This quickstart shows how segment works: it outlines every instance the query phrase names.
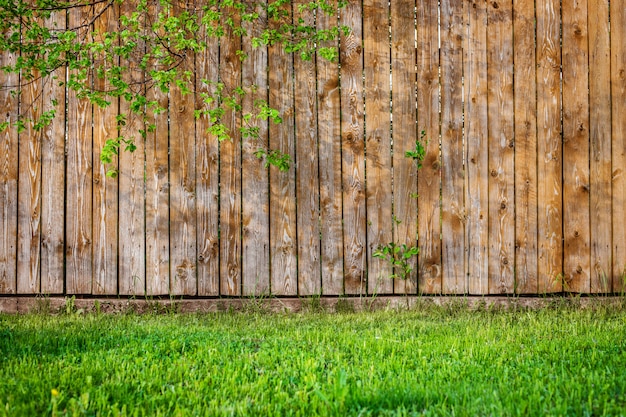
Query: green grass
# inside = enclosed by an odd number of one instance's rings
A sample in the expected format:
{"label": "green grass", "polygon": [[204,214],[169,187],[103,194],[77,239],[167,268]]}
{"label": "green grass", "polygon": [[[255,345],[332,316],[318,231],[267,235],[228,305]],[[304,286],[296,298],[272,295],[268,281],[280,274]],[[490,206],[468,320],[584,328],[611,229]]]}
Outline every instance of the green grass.
{"label": "green grass", "polygon": [[626,310],[602,308],[580,310],[564,307],[534,311],[503,312],[429,307],[413,311],[333,314],[314,313],[298,314],[229,313],[198,315],[38,315],[16,316],[0,315],[0,416],[78,415],[119,416],[234,415],[335,415],[456,415],[522,415],[626,415]]}

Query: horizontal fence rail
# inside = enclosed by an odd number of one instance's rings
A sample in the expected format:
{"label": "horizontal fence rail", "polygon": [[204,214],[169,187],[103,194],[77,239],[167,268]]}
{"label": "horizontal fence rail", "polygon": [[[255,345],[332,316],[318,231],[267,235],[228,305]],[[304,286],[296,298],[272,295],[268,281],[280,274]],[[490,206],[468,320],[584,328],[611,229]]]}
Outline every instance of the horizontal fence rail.
{"label": "horizontal fence rail", "polygon": [[[122,101],[100,109],[59,84],[35,80],[25,87],[18,100],[7,87],[0,90],[0,116],[6,121],[48,109],[30,105],[38,97],[55,98],[58,116],[43,130],[9,128],[0,134],[0,294],[168,295],[197,296],[416,294],[480,294],[609,293],[623,291],[626,269],[626,12],[621,2],[605,0],[440,0],[350,0],[337,17],[319,16],[311,22],[324,29],[340,23],[353,29],[338,41],[339,57],[334,63],[320,58],[306,61],[275,46],[252,48],[250,38],[230,36],[184,62],[195,78],[196,93],[150,91],[151,98],[169,111],[150,117],[156,129],[137,142],[135,153],[120,152],[117,178],[108,177],[99,157],[106,140],[116,134],[116,116],[129,112]],[[202,102],[200,94],[210,88],[202,79],[221,80],[228,88],[241,81],[258,86],[256,94],[281,112],[283,123],[258,122],[262,143],[291,156],[292,166],[285,173],[255,157],[255,145],[238,135],[220,143],[207,132],[208,118],[193,115]],[[374,254],[380,247],[419,247],[419,253],[399,267]],[[116,31],[118,19],[113,11],[93,23],[101,30]],[[415,148],[418,140],[426,147],[422,168],[404,153]],[[83,21],[71,10],[51,25],[72,25]],[[0,73],[1,86],[19,85],[19,75]],[[242,113],[232,112],[224,117],[233,133]],[[301,14],[297,0],[288,12],[291,19],[316,17]],[[18,57],[3,52],[0,65],[8,65]],[[243,47],[249,58],[241,61],[235,51]],[[408,270],[407,280],[389,278]],[[64,79],[66,68],[59,68],[56,74]],[[253,97],[242,106],[253,107]]]}

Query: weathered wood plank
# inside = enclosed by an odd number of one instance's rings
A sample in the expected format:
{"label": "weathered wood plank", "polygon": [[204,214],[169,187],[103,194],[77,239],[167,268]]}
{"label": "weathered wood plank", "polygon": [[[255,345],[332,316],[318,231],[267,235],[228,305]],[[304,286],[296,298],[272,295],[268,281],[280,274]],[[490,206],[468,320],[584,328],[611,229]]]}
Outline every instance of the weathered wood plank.
{"label": "weathered wood plank", "polygon": [[[207,132],[210,124],[208,115],[202,115],[196,121],[196,188],[197,256],[198,295],[205,296],[214,296],[219,295],[220,285],[219,262],[219,201],[218,197],[219,185],[219,146],[217,138]],[[206,50],[196,53],[196,110],[205,109],[208,105],[204,100],[215,93],[215,85],[208,82],[218,80],[219,45],[217,39],[208,35],[205,29],[201,29],[199,39],[207,44]]]}
{"label": "weathered wood plank", "polygon": [[610,130],[611,122],[611,92],[609,18],[609,0],[588,0],[589,66],[589,137],[590,150],[589,155],[590,207],[590,244],[591,248],[590,293],[609,293],[612,289],[611,246],[611,136]]}
{"label": "weathered wood plank", "polygon": [[626,221],[626,176],[625,172],[626,160],[626,117],[622,117],[626,114],[626,12],[622,3],[613,1],[610,5],[610,17],[611,77],[612,129],[611,133],[612,141],[612,222],[612,226],[613,291],[617,292],[626,290]]}
{"label": "weathered wood plank", "polygon": [[[292,166],[287,172],[281,172],[275,167],[270,167],[270,245],[271,267],[271,284],[272,294],[281,295],[297,295],[297,253],[296,230],[296,204],[295,167]],[[269,46],[268,52],[269,64],[269,105],[280,112],[282,119],[280,124],[270,123],[269,131],[270,135],[269,142],[270,149],[289,155],[293,162],[295,157],[294,107],[293,56],[286,54],[282,46]],[[286,13],[280,21],[270,20],[270,28],[276,28],[280,25],[292,23],[292,11],[290,6],[281,6]]]}
{"label": "weathered wood plank", "polygon": [[488,31],[487,36],[489,40],[488,57],[488,83],[489,183],[489,272],[489,294],[514,293],[515,239],[514,174],[514,140],[513,71],[513,24],[512,3],[508,1],[493,1],[488,4]]}
{"label": "weathered wood plank", "polygon": [[429,0],[418,0],[417,5],[417,95],[417,125],[419,132],[425,131],[425,148],[426,152],[422,167],[418,172],[418,241],[419,245],[418,272],[418,292],[426,294],[440,294],[442,289],[441,224],[440,219],[441,211],[440,198],[441,172],[439,112],[439,58],[438,35],[438,8],[433,6]]}
{"label": "weathered wood plank", "polygon": [[[296,209],[298,256],[298,295],[315,295],[321,293],[320,237],[319,176],[318,138],[317,129],[316,67],[313,59],[306,61],[296,54],[294,61],[295,82],[294,89],[294,105],[296,136],[296,193],[297,205]],[[307,25],[314,25],[315,17],[312,12],[299,11],[299,5],[304,4],[307,0],[295,0],[294,5],[294,19],[302,18]]]}
{"label": "weathered wood plank", "polygon": [[[15,125],[18,115],[18,102],[10,92],[17,89],[19,78],[17,74],[0,71],[0,94],[0,101],[1,121],[10,125],[0,133],[0,294],[15,294],[17,289],[17,235],[18,213],[18,149],[19,145],[17,129]],[[13,53],[0,53],[0,66],[14,66],[17,57]]]}
{"label": "weathered wood plank", "polygon": [[443,273],[442,292],[448,294],[465,294],[468,290],[466,278],[465,251],[465,225],[467,213],[464,204],[463,137],[462,76],[462,31],[463,3],[459,0],[442,0],[440,6],[441,32],[440,67],[441,75],[441,116],[442,188],[442,251]]}
{"label": "weathered wood plank", "polygon": [[363,22],[365,77],[364,87],[366,120],[366,136],[367,216],[367,244],[368,284],[367,293],[372,294],[393,294],[393,280],[389,278],[393,273],[391,265],[383,259],[371,256],[377,249],[393,241],[392,212],[392,197],[391,186],[392,182],[391,135],[391,119],[389,74],[391,61],[389,35],[389,6],[386,0],[365,0],[363,6],[364,17]]}
{"label": "weathered wood plank", "polygon": [[562,291],[561,279],[563,270],[562,228],[562,183],[561,160],[562,156],[561,133],[561,108],[560,75],[561,60],[560,47],[560,2],[556,0],[538,0],[536,4],[537,22],[537,132],[538,188],[537,192],[538,206],[538,293]]}
{"label": "weathered wood plank", "polygon": [[[229,131],[230,139],[222,142],[220,146],[220,273],[220,295],[241,295],[241,259],[242,253],[241,220],[241,135],[238,129],[240,125],[241,112],[231,109],[227,109],[222,120]],[[234,94],[235,88],[240,85],[241,73],[241,63],[236,51],[241,49],[241,37],[233,35],[231,27],[224,25],[226,33],[220,42],[220,78],[224,86],[224,91],[228,94]],[[240,23],[236,21],[235,26]],[[235,16],[235,20],[239,18]]]}
{"label": "weathered wood plank", "polygon": [[[270,290],[270,250],[282,236],[279,230],[270,234],[271,213],[269,192],[270,188],[268,170],[264,165],[266,160],[257,158],[254,153],[259,149],[268,149],[268,121],[252,117],[248,123],[258,129],[258,138],[242,138],[242,247],[242,275],[243,295],[255,295],[268,294]],[[243,114],[255,114],[258,110],[254,104],[259,100],[268,103],[268,50],[264,47],[252,48],[251,36],[258,36],[252,23],[246,23],[245,27],[249,36],[243,38],[243,50],[247,57],[242,64],[243,85],[248,91],[243,100]],[[272,279],[272,293],[274,293],[274,284],[280,288],[281,266],[274,273],[277,279],[276,284]],[[295,259],[293,269],[284,272],[295,281]],[[259,6],[258,11],[262,19],[266,16]],[[277,173],[277,181],[288,173]],[[283,61],[276,66],[282,70]],[[270,59],[279,58],[274,56],[269,52]]]}
{"label": "weathered wood plank", "polygon": [[[120,295],[144,295],[146,275],[145,238],[145,202],[144,183],[145,142],[139,133],[139,129],[146,129],[143,123],[136,115],[131,113],[128,101],[121,99],[119,113],[126,116],[126,124],[121,130],[121,134],[127,139],[132,139],[136,146],[135,152],[122,151],[119,155],[119,192],[118,196],[119,214],[119,244],[118,290]],[[139,83],[142,79],[144,74],[137,68],[129,68],[123,78],[126,83]],[[137,4],[131,0],[120,3],[120,14],[128,15],[133,12]],[[121,60],[120,65],[124,66],[129,64]]]}
{"label": "weathered wood plank", "polygon": [[536,89],[535,8],[535,0],[514,0],[513,6],[514,18],[514,51],[515,75],[514,79],[515,181],[515,211],[516,238],[515,269],[516,273],[515,292],[519,294],[537,294],[537,246],[538,242],[537,227],[537,114]]}
{"label": "weathered wood plank", "polygon": [[588,293],[590,289],[590,210],[589,193],[590,186],[589,169],[589,87],[588,78],[589,70],[588,61],[587,0],[564,0],[562,4],[562,20],[563,114],[563,198],[564,275],[565,290]]}
{"label": "weathered wood plank", "polygon": [[[467,221],[466,225],[468,288],[469,294],[486,294],[489,289],[489,164],[488,156],[489,152],[488,96],[487,9],[493,7],[486,2],[478,0],[471,2],[465,10],[465,17],[468,28],[464,56],[465,100],[466,175],[465,179],[467,211]],[[494,46],[490,45],[492,49],[501,45]]]}
{"label": "weathered wood plank", "polygon": [[[93,111],[94,130],[93,135],[93,159],[94,163],[93,182],[93,275],[92,290],[94,294],[103,294],[116,295],[118,289],[117,268],[118,241],[117,237],[118,221],[118,203],[117,199],[118,183],[116,178],[106,177],[107,169],[117,169],[116,160],[113,166],[108,167],[100,162],[101,151],[107,140],[115,138],[117,134],[116,117],[119,111],[118,100],[114,99],[106,109],[95,105]],[[107,32],[112,33],[116,32],[118,28],[118,17],[116,13],[117,8],[107,3],[102,11],[103,5],[99,5],[95,12],[102,13],[94,25],[94,32],[98,34],[97,42],[103,42],[102,35]],[[94,88],[103,91],[112,88],[102,78],[94,77]],[[109,62],[103,64],[110,66]]]}
{"label": "weathered wood plank", "polygon": [[[318,70],[318,113],[320,196],[322,288],[323,295],[335,295],[343,293],[343,263],[342,206],[341,159],[340,122],[339,70],[337,62],[330,62],[321,57],[318,52],[317,60]],[[324,14],[319,14],[316,21],[318,29],[329,29],[336,24],[336,16],[328,16]],[[334,42],[331,46],[338,46]]]}
{"label": "weathered wood plank", "polygon": [[[192,75],[186,80],[187,86],[192,91],[187,92],[180,86],[172,85],[170,93],[170,154],[169,159],[170,169],[170,293],[177,295],[197,295],[196,256],[196,189],[195,167],[196,163],[195,152],[195,101],[192,89],[195,83],[195,56],[191,51],[187,51],[184,56],[180,57],[180,73],[188,72]],[[172,13],[176,16],[186,12],[193,12],[193,3],[185,0],[178,0],[173,2]]]}

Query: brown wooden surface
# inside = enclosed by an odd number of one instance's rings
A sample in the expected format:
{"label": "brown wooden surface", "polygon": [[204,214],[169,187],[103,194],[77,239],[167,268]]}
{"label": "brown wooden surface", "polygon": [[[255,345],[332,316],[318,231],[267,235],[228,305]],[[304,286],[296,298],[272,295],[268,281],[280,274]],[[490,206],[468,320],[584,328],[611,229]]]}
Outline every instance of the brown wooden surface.
{"label": "brown wooden surface", "polygon": [[560,47],[560,2],[555,0],[538,0],[536,4],[537,22],[537,74],[537,133],[538,189],[537,194],[538,204],[538,293],[562,291],[561,283],[563,262],[562,237],[562,185],[561,159],[562,155],[561,136],[561,116],[560,71],[561,60]]}
{"label": "brown wooden surface", "polygon": [[[304,295],[321,294],[320,236],[319,213],[319,168],[317,123],[316,68],[314,59],[306,61],[296,54],[294,61],[295,82],[294,87],[294,106],[296,137],[296,193],[297,205],[296,209],[298,253],[298,295]],[[315,17],[312,12],[299,11],[298,6],[306,0],[297,0],[294,4],[294,19],[302,18],[309,25],[313,25]]]}
{"label": "brown wooden surface", "polygon": [[370,294],[393,293],[393,280],[389,278],[393,273],[391,265],[383,259],[371,256],[379,248],[393,241],[392,216],[392,196],[389,191],[392,184],[390,88],[388,77],[391,61],[388,34],[389,28],[388,11],[388,2],[381,0],[366,0],[363,5],[364,19],[363,35],[364,39],[364,53],[365,70],[364,81],[365,111],[367,115],[366,133],[367,217],[367,242],[368,286],[366,291]]}
{"label": "brown wooden surface", "polygon": [[[340,134],[340,115],[339,74],[337,62],[330,62],[317,55],[318,109],[319,161],[320,203],[321,241],[322,293],[326,295],[343,294],[343,240],[341,219],[342,215],[341,151]],[[332,17],[322,14],[316,20],[318,29],[328,29],[335,23]]]}
{"label": "brown wooden surface", "polygon": [[[489,294],[510,294],[514,292],[515,238],[514,175],[514,133],[513,128],[514,118],[513,109],[513,25],[512,2],[495,1],[488,3],[488,28],[487,37],[489,41],[487,82],[488,86],[489,177]],[[473,235],[468,238],[474,240]]]}
{"label": "brown wooden surface", "polygon": [[462,73],[463,3],[459,0],[441,0],[441,55],[440,59],[441,85],[442,197],[442,254],[443,272],[442,293],[465,294],[468,290],[466,276],[465,253],[465,226],[467,213],[464,204],[463,137],[462,90]]}
{"label": "brown wooden surface", "polygon": [[[243,252],[242,261],[242,273],[243,295],[257,295],[268,294],[270,290],[270,245],[274,240],[270,241],[270,217],[269,180],[268,169],[264,167],[266,160],[257,158],[254,153],[260,148],[267,149],[268,145],[268,122],[254,117],[250,121],[251,125],[259,128],[259,138],[242,138],[242,153],[242,248]],[[248,32],[249,36],[243,38],[243,49],[247,57],[242,64],[243,87],[249,90],[243,100],[243,113],[255,114],[258,110],[255,106],[257,100],[268,101],[267,89],[268,85],[268,50],[262,47],[252,48],[251,37],[258,35],[251,23],[245,26]],[[284,178],[280,172],[278,178]]]}
{"label": "brown wooden surface", "polygon": [[[488,80],[487,30],[488,10],[493,7],[484,1],[474,1],[466,8],[465,17],[468,28],[467,37],[464,41],[466,46],[464,52],[464,77],[467,81],[465,91],[465,124],[466,152],[465,200],[467,207],[466,239],[468,243],[467,252],[468,292],[472,294],[485,294],[489,288],[489,276],[488,272],[489,262],[489,168],[488,159],[490,148],[488,140]],[[490,45],[490,51],[501,46],[497,44]],[[489,30],[495,23],[490,23]]]}

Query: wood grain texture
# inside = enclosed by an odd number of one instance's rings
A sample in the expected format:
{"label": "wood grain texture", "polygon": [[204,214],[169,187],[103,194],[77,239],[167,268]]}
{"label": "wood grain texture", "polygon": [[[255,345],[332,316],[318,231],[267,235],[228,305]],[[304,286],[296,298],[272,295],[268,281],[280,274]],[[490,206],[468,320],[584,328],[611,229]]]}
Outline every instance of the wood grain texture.
{"label": "wood grain texture", "polygon": [[462,80],[462,30],[463,3],[459,0],[442,0],[440,8],[441,30],[440,68],[441,74],[441,100],[442,204],[442,251],[443,273],[442,292],[446,294],[465,294],[468,290],[466,277],[465,252],[465,226],[467,214],[464,202],[463,137]]}
{"label": "wood grain texture", "polygon": [[[318,135],[317,128],[316,66],[314,59],[306,61],[296,54],[294,61],[295,82],[294,87],[294,105],[296,140],[296,193],[297,205],[296,209],[297,227],[298,261],[298,294],[303,296],[321,294],[320,238],[319,175]],[[315,17],[312,12],[304,11],[300,12],[298,6],[305,3],[305,0],[295,0],[294,5],[294,19],[302,18],[306,24],[313,25]]]}
{"label": "wood grain texture", "polygon": [[610,7],[611,31],[610,35],[611,59],[611,75],[612,129],[611,133],[612,141],[612,212],[613,216],[612,227],[613,291],[617,292],[626,290],[626,221],[626,176],[624,171],[626,164],[626,117],[622,116],[626,114],[626,11],[620,2],[612,2]]}
{"label": "wood grain texture", "polygon": [[[17,235],[18,213],[18,150],[19,145],[17,129],[13,124],[6,129],[0,132],[0,294],[15,294],[17,289]],[[18,102],[11,94],[11,89],[6,87],[18,86],[19,78],[17,74],[0,71],[0,84],[5,88],[0,88],[0,100],[1,122],[6,123],[15,123],[18,116]],[[14,65],[16,61],[16,55],[9,53],[1,53],[0,58],[0,65],[5,66]]]}
{"label": "wood grain texture", "polygon": [[389,278],[393,273],[392,266],[383,259],[371,256],[377,249],[393,241],[392,216],[392,199],[391,116],[389,75],[391,60],[391,51],[388,36],[390,23],[388,18],[389,10],[388,2],[381,0],[365,0],[363,4],[364,19],[363,23],[365,75],[364,85],[366,123],[366,153],[367,201],[367,250],[368,282],[367,293],[372,294],[393,294],[393,280]]}
{"label": "wood grain texture", "polygon": [[[265,160],[257,158],[254,153],[259,149],[268,149],[268,121],[252,117],[249,123],[258,129],[259,138],[242,138],[242,251],[242,273],[243,295],[267,295],[270,291],[270,247],[283,238],[282,233],[270,234],[270,220],[269,172],[265,166]],[[245,23],[249,36],[243,38],[243,50],[247,56],[242,65],[243,87],[249,90],[243,101],[243,114],[255,114],[258,110],[254,104],[259,100],[268,103],[268,56],[272,59],[277,59],[264,47],[252,48],[251,36],[257,35],[252,23]],[[285,271],[289,278],[288,282],[296,279],[295,264],[295,254],[293,250],[293,270]],[[275,272],[276,284],[280,291],[281,269],[279,266]],[[280,172],[274,179],[280,181],[290,174]],[[285,63],[280,61],[275,68],[282,67]],[[264,13],[259,7],[258,11],[264,19]],[[272,279],[272,294],[275,287]],[[270,102],[270,107],[278,104]]]}
{"label": "wood grain texture", "polygon": [[489,181],[489,294],[510,294],[514,293],[515,237],[514,177],[514,142],[513,69],[513,16],[512,3],[508,1],[493,1],[488,4],[488,31],[487,36],[489,40],[488,57],[488,85]]}
{"label": "wood grain texture", "polygon": [[[327,295],[337,295],[343,293],[343,268],[342,199],[341,164],[340,116],[339,73],[337,62],[329,62],[317,54],[318,112],[320,204],[322,284],[322,294]],[[320,14],[316,21],[318,30],[324,30],[336,25],[336,17]]]}
{"label": "wood grain texture", "polygon": [[589,132],[590,188],[589,192],[590,206],[590,244],[591,250],[590,289],[591,293],[609,293],[612,288],[611,253],[611,218],[611,97],[609,17],[609,0],[588,0],[589,72]]}
{"label": "wood grain texture", "polygon": [[[119,103],[117,99],[111,101],[110,105],[104,108],[97,106],[93,106],[93,159],[94,163],[93,182],[93,279],[92,286],[93,294],[101,294],[116,295],[118,288],[117,270],[118,240],[117,232],[118,228],[118,183],[116,178],[106,177],[107,169],[117,169],[117,157],[111,167],[100,162],[101,151],[107,140],[115,138],[117,134],[116,117],[119,111]],[[115,7],[106,4],[96,7],[96,13],[102,13],[99,19],[94,23],[94,32],[99,33],[112,33],[118,31],[118,18]],[[94,88],[101,91],[105,91],[113,88],[98,77],[94,78]],[[103,42],[101,35],[95,41]],[[112,64],[106,63],[107,68]]]}
{"label": "wood grain texture", "polygon": [[[219,167],[219,144],[217,138],[207,132],[210,124],[208,115],[203,115],[196,120],[196,199],[197,233],[197,258],[198,296],[214,296],[219,295],[220,285],[219,262]],[[214,85],[207,82],[217,80],[219,73],[219,49],[218,40],[207,35],[205,29],[200,30],[199,39],[207,43],[206,50],[196,53],[196,110],[205,109],[208,105],[203,94],[213,95],[215,91]]]}
{"label": "wood grain texture", "polygon": [[[241,262],[242,250],[241,227],[241,137],[239,129],[241,118],[241,113],[231,109],[227,109],[222,120],[230,134],[230,140],[223,141],[220,145],[220,295],[241,295]],[[226,35],[220,42],[220,78],[224,86],[224,90],[232,94],[241,81],[241,62],[235,51],[241,49],[241,38],[233,35],[232,30],[226,25]]]}
{"label": "wood grain texture", "polygon": [[440,220],[441,212],[440,200],[441,178],[439,99],[439,58],[438,35],[438,8],[432,6],[430,1],[421,0],[417,1],[417,109],[417,127],[419,132],[424,131],[426,153],[422,167],[418,172],[418,241],[419,245],[418,274],[418,292],[426,294],[440,294],[442,289],[441,224]]}
{"label": "wood grain texture", "polygon": [[[75,92],[70,90],[68,94],[67,107],[67,140],[66,225],[66,284],[65,288],[67,294],[90,294],[92,290],[92,250],[93,246],[92,227],[92,106],[86,98],[78,99]],[[73,8],[68,13],[68,27],[76,27],[85,23],[88,18],[88,10],[81,8]]]}
{"label": "wood grain texture", "polygon": [[562,165],[560,68],[561,64],[560,43],[560,2],[555,0],[538,0],[536,4],[537,24],[537,70],[536,74],[537,86],[537,157],[538,165],[537,172],[539,180],[537,194],[538,206],[538,293],[557,292],[562,290],[560,279],[563,269],[562,227]]}
{"label": "wood grain texture", "polygon": [[537,294],[537,288],[537,188],[538,184],[537,171],[537,112],[536,91],[535,6],[534,0],[515,0],[513,4],[514,22],[514,61],[515,65],[514,90],[515,172],[515,228],[516,238],[515,269],[516,273],[515,292],[519,294]]}
{"label": "wood grain texture", "polygon": [[[176,295],[197,295],[196,259],[196,188],[195,167],[196,163],[195,144],[195,100],[192,92],[186,93],[178,86],[172,85],[170,92],[170,153],[169,157],[170,169],[170,293]],[[180,70],[191,73],[187,86],[192,89],[195,83],[195,54],[190,50],[186,50],[185,54],[180,57]],[[185,0],[178,0],[173,2],[172,12],[175,16],[187,12],[193,12],[193,3]]]}
{"label": "wood grain texture", "polygon": [[[488,14],[487,9],[493,8],[486,1],[472,1],[465,10],[465,17],[468,32],[465,41],[464,59],[465,97],[465,153],[466,157],[465,196],[467,207],[466,240],[468,244],[467,249],[468,293],[473,294],[484,294],[488,292],[489,284],[489,152],[488,96],[488,62],[487,45],[488,39],[487,30]],[[490,50],[502,46],[490,44]]]}
{"label": "wood grain texture", "polygon": [[[119,192],[118,196],[119,212],[119,243],[118,290],[120,295],[145,295],[146,272],[145,241],[145,197],[144,186],[145,142],[139,133],[139,129],[145,129],[143,121],[130,111],[129,103],[121,98],[119,112],[127,117],[127,123],[120,132],[125,138],[133,140],[137,149],[133,152],[124,151],[119,153]],[[130,68],[123,77],[124,81],[128,83],[137,83],[143,78],[142,72],[136,68]],[[132,1],[125,1],[120,6],[120,14],[130,15],[137,4]],[[119,65],[129,65],[122,60]]]}
{"label": "wood grain texture", "polygon": [[[414,2],[403,0],[391,2],[392,101],[393,177],[393,213],[395,225],[394,242],[398,245],[417,246],[417,165],[412,159],[405,156],[405,152],[415,148],[417,133],[415,123],[416,113],[415,80],[416,76],[415,67],[416,56],[415,47],[415,29],[413,16]],[[417,288],[417,257],[412,257],[409,262],[413,270],[409,277],[405,280],[394,280],[394,292],[398,294],[415,293]]]}

